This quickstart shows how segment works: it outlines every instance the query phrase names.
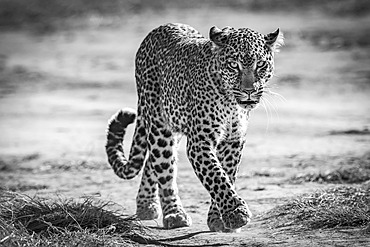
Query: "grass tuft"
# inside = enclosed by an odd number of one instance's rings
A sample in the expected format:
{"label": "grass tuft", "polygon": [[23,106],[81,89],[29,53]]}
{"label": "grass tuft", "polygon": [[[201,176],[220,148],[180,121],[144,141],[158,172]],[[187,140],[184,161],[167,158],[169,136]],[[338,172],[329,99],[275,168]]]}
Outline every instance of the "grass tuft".
{"label": "grass tuft", "polygon": [[58,243],[58,246],[68,246],[72,244],[80,243],[84,246],[100,246],[105,243],[109,246],[113,242],[125,243],[137,239],[145,242],[146,229],[133,217],[127,217],[105,209],[113,203],[107,202],[95,201],[91,198],[87,198],[80,202],[73,200],[66,200],[52,201],[36,197],[32,198],[28,196],[2,190],[0,193],[0,243],[9,246],[54,246],[53,244]]}
{"label": "grass tuft", "polygon": [[275,227],[297,227],[304,230],[323,229],[338,227],[359,227],[361,228],[370,225],[370,192],[369,188],[348,186],[342,186],[340,187],[332,188],[301,196],[283,205],[278,206],[270,211],[263,217]]}

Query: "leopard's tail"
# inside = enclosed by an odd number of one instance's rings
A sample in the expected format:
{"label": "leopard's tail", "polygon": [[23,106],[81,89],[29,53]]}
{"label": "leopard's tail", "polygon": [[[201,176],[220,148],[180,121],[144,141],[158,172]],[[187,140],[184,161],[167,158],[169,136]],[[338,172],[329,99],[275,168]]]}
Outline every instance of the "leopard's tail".
{"label": "leopard's tail", "polygon": [[136,117],[136,113],[130,109],[123,109],[114,114],[109,121],[107,132],[106,152],[108,157],[108,162],[112,167],[116,175],[123,179],[131,179],[138,175],[143,166],[146,153],[146,137],[145,128],[140,123],[140,119],[138,116],[134,137],[132,143],[129,159],[127,160],[124,154],[123,140],[126,132],[127,126],[135,121]]}

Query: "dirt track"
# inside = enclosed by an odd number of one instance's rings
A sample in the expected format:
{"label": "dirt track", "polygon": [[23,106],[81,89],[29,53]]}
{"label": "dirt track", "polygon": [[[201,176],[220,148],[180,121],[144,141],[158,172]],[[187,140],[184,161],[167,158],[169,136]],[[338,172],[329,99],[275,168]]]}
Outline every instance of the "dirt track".
{"label": "dirt track", "polygon": [[[351,157],[360,157],[369,150],[370,136],[367,130],[370,126],[370,110],[369,53],[356,46],[344,47],[332,45],[323,37],[316,46],[302,34],[323,30],[339,30],[345,33],[368,23],[369,18],[354,19],[327,17],[318,14],[304,16],[284,13],[254,14],[229,13],[220,11],[226,18],[221,20],[210,13],[196,13],[179,17],[175,14],[149,15],[145,21],[140,16],[131,18],[127,23],[81,29],[62,30],[48,35],[36,35],[25,31],[7,32],[0,33],[0,125],[1,185],[29,194],[36,194],[47,197],[57,197],[59,193],[67,197],[94,195],[102,199],[109,199],[123,206],[125,212],[132,215],[135,211],[135,197],[139,180],[123,181],[116,177],[107,165],[104,151],[105,131],[106,124],[111,114],[121,107],[135,107],[136,99],[133,66],[135,53],[140,42],[149,31],[160,24],[176,21],[190,24],[206,35],[210,26],[246,26],[266,33],[279,27],[286,32],[286,45],[276,59],[277,76],[272,82],[278,92],[286,97],[286,103],[274,97],[270,99],[272,104],[267,112],[261,107],[254,112],[250,122],[248,142],[246,146],[237,186],[240,195],[247,200],[253,213],[257,216],[290,198],[305,192],[311,192],[331,185],[314,183],[294,184],[286,181],[293,176],[302,173],[325,171],[337,168]],[[185,155],[183,139],[179,155],[179,189],[183,203],[193,220],[193,226],[169,231],[161,229],[161,222],[145,222],[153,228],[153,233],[164,238],[195,234],[176,243],[201,244],[229,243],[234,246],[309,245],[331,246],[336,244],[341,245],[363,246],[368,239],[362,239],[350,232],[320,231],[296,235],[272,229],[258,221],[253,221],[238,234],[207,233],[206,218],[209,196],[195,176]],[[128,151],[131,140],[132,126],[125,144]],[[347,130],[357,130],[356,134]]]}

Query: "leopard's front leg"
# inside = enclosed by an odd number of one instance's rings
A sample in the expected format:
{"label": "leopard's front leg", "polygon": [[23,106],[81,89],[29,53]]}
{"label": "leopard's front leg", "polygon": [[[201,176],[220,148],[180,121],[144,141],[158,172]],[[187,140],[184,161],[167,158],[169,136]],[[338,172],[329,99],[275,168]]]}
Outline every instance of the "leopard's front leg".
{"label": "leopard's front leg", "polygon": [[232,181],[229,176],[223,168],[217,156],[217,152],[216,148],[217,144],[216,140],[211,135],[207,135],[211,138],[195,136],[188,139],[187,148],[187,154],[196,174],[204,186],[208,191],[212,199],[216,204],[222,219],[225,228],[230,229],[236,229],[245,225],[250,221],[251,213],[246,203],[236,192]]}
{"label": "leopard's front leg", "polygon": [[[243,136],[238,136],[231,139],[227,139],[220,142],[217,146],[217,155],[218,159],[229,178],[232,184],[235,186],[235,182],[241,159],[243,147],[245,142]],[[211,200],[211,204],[208,212],[207,223],[208,226],[211,231],[222,232],[233,232],[241,230],[239,229],[229,229],[224,226],[220,212],[216,203],[214,200]]]}

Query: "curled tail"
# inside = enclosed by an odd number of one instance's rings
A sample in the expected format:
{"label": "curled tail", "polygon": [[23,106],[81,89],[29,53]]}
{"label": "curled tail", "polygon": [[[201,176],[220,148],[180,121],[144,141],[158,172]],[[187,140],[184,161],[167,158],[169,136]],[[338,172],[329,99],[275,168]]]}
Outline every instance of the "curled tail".
{"label": "curled tail", "polygon": [[123,142],[124,136],[126,133],[127,126],[135,121],[136,117],[136,113],[130,109],[123,109],[125,110],[120,110],[112,116],[109,122],[107,132],[106,152],[108,157],[108,162],[112,167],[116,175],[123,179],[131,179],[135,177],[140,171],[143,166],[146,152],[146,141],[145,128],[142,126],[140,126],[140,121],[137,121],[135,132],[131,148],[129,159],[127,160],[124,154]]}

